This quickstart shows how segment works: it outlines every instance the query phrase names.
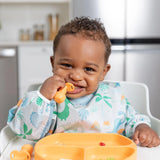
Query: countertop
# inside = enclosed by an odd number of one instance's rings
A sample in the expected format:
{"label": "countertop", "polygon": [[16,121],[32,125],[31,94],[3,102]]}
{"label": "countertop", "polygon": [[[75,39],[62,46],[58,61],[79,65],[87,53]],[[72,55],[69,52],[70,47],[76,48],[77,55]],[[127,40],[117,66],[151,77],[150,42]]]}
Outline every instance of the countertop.
{"label": "countertop", "polygon": [[42,46],[45,45],[43,46],[47,45],[51,45],[52,46],[53,45],[53,41],[0,41],[0,47],[9,47],[13,46],[11,47],[16,46],[28,46],[26,45],[31,46],[40,46],[38,45]]}

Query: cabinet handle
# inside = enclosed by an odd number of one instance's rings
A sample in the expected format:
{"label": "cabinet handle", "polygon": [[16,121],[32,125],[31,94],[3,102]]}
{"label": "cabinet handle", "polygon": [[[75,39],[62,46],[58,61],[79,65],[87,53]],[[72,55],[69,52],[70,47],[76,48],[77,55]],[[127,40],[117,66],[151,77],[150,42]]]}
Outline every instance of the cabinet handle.
{"label": "cabinet handle", "polygon": [[0,48],[0,57],[14,57],[16,54],[16,49],[14,48],[4,48],[6,49],[2,48],[4,49]]}

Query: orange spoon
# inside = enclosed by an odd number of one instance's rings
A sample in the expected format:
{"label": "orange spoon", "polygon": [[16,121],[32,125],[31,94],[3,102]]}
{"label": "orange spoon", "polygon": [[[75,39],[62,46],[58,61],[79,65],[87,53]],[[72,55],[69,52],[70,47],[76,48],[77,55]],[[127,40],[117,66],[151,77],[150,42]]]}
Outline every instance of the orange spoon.
{"label": "orange spoon", "polygon": [[15,150],[10,153],[10,160],[30,160],[32,152],[33,152],[33,149],[32,145],[28,144],[26,144],[22,146],[21,151],[19,151]]}
{"label": "orange spoon", "polygon": [[70,83],[66,83],[65,85],[66,85],[64,88],[58,91],[57,92],[54,97],[55,102],[60,103],[61,103],[66,99],[66,95],[67,91],[73,91],[75,89],[74,85]]}

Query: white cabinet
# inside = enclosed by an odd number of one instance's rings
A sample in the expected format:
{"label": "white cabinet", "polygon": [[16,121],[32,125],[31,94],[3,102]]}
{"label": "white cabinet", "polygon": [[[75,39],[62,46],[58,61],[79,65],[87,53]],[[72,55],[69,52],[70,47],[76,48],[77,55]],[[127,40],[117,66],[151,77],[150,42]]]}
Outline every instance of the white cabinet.
{"label": "white cabinet", "polygon": [[35,45],[37,46],[29,45],[24,45],[19,46],[18,53],[18,70],[19,76],[18,74],[19,80],[19,98],[22,98],[30,85],[33,84],[37,83],[41,83],[50,76],[52,76],[52,69],[50,61],[50,56],[54,55],[53,54],[52,48],[52,44],[48,45]]}

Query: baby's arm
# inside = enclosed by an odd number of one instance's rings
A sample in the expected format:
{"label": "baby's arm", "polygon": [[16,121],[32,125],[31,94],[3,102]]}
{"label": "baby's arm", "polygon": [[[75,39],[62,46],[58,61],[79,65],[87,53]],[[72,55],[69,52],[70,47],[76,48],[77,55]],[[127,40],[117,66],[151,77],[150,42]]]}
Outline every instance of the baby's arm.
{"label": "baby's arm", "polygon": [[140,114],[134,110],[134,109],[127,100],[126,102],[127,110],[126,115],[127,119],[126,128],[125,127],[126,134],[128,137],[132,137],[134,141],[136,144],[140,144],[142,146],[151,147],[158,146],[160,143],[159,137],[158,137],[157,133],[153,131],[150,127],[150,120],[146,115]]}
{"label": "baby's arm", "polygon": [[147,124],[139,124],[136,128],[132,138],[133,138],[134,142],[137,144],[141,143],[139,144],[142,146],[151,147],[155,147],[159,145],[160,145],[160,139],[156,132],[151,129]]}
{"label": "baby's arm", "polygon": [[36,140],[37,140],[45,136],[47,132],[48,132],[52,122],[53,113],[54,107],[55,109],[55,104],[54,102],[52,103],[48,100],[43,97],[38,91],[35,91],[27,93],[20,105],[17,105],[11,109],[10,109],[8,117],[8,121],[7,123],[12,130],[19,136],[25,139]]}
{"label": "baby's arm", "polygon": [[35,140],[37,140],[43,137],[48,133],[53,121],[52,119],[54,119],[55,115],[53,115],[53,112],[56,107],[56,103],[52,100],[56,93],[58,89],[65,86],[65,81],[58,76],[54,75],[46,80],[42,85],[42,86],[39,93],[39,91],[29,92],[25,97],[20,105],[21,106],[16,106],[12,108],[9,112],[8,121],[7,123],[14,132],[18,135],[26,139]]}

